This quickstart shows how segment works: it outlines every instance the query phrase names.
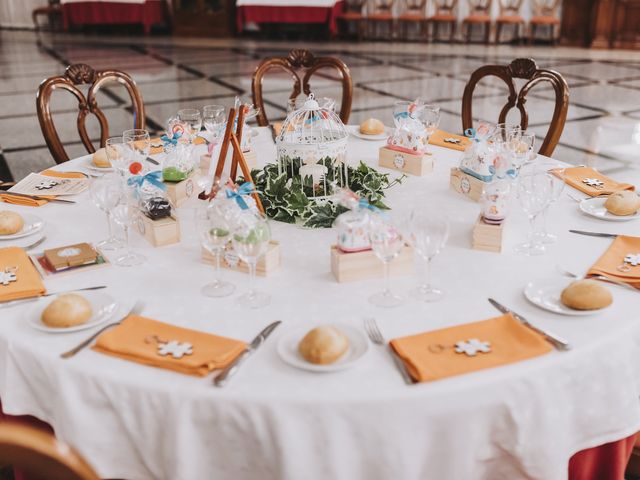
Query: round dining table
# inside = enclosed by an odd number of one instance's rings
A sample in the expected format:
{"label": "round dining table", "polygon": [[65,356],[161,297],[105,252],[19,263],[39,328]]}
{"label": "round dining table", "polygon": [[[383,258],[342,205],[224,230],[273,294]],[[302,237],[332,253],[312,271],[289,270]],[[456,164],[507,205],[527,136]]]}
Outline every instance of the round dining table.
{"label": "round dining table", "polygon": [[[582,214],[569,186],[549,210],[547,228],[559,238],[544,255],[528,257],[514,253],[514,246],[527,240],[529,222],[515,199],[505,224],[502,253],[472,250],[472,229],[480,211],[479,204],[449,188],[450,169],[458,165],[462,152],[433,146],[434,171],[421,177],[409,176],[385,192],[392,218],[421,207],[437,209],[450,219],[450,235],[446,247],[432,262],[433,282],[446,293],[441,302],[425,303],[410,299],[408,293],[417,283],[417,275],[392,276],[391,289],[407,298],[399,308],[375,308],[367,298],[384,287],[381,278],[338,284],[330,271],[330,248],[336,241],[336,229],[304,229],[295,225],[270,221],[272,237],[280,243],[281,268],[257,280],[257,287],[271,295],[271,305],[254,311],[237,305],[237,297],[248,289],[247,274],[223,269],[224,279],[236,284],[236,294],[225,298],[204,297],[200,289],[215,276],[212,266],[203,262],[193,219],[202,202],[194,198],[177,210],[181,231],[181,243],[155,249],[137,234],[131,235],[132,248],[146,257],[146,263],[133,267],[112,266],[44,280],[49,292],[100,285],[124,307],[138,301],[142,316],[176,325],[247,341],[276,319],[283,322],[222,389],[213,385],[213,375],[197,377],[135,363],[87,349],[67,360],[59,356],[93,331],[51,334],[34,329],[27,321],[31,305],[0,308],[0,397],[5,414],[34,416],[52,426],[57,436],[75,447],[103,478],[192,480],[197,479],[382,479],[567,479],[569,458],[578,451],[626,438],[640,430],[640,292],[609,285],[614,300],[611,307],[587,316],[564,316],[542,310],[527,301],[522,291],[529,281],[563,279],[559,268],[583,275],[610,245],[611,239],[571,234],[571,228],[637,236],[640,222],[607,222]],[[413,385],[405,384],[386,348],[374,345],[349,369],[327,373],[308,372],[285,363],[278,354],[278,340],[292,330],[327,323],[346,324],[364,332],[363,318],[375,317],[385,340],[499,316],[487,298],[493,297],[537,325],[569,340],[574,348],[499,367]],[[106,220],[86,192],[76,196],[74,205],[51,203],[41,207],[2,206],[20,213],[35,213],[46,221],[43,249],[81,242],[97,242],[107,236]],[[352,164],[362,161],[397,179],[401,173],[377,167],[379,142],[349,137],[347,160]],[[253,144],[260,163],[276,161],[276,150],[268,130],[260,128]],[[55,167],[60,170],[86,170],[87,156]],[[640,185],[640,174],[631,170],[612,175],[618,180]]]}

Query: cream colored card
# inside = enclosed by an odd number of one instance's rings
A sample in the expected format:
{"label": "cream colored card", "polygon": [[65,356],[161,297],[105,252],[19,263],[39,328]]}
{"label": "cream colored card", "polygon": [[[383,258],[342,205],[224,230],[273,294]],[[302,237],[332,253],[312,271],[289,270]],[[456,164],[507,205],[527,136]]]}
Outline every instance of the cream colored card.
{"label": "cream colored card", "polygon": [[41,196],[59,196],[79,194],[88,188],[90,179],[86,178],[62,178],[43,175],[35,173],[31,173],[7,191],[21,194]]}

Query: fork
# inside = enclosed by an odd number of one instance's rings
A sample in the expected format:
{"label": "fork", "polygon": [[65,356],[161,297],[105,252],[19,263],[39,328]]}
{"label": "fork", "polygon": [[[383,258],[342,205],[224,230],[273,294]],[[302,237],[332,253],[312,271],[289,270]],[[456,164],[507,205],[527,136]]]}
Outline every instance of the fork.
{"label": "fork", "polygon": [[407,371],[403,361],[391,347],[387,345],[387,343],[384,339],[378,326],[374,318],[370,317],[364,318],[364,327],[368,336],[373,343],[379,346],[388,348],[389,353],[394,361],[395,365],[400,372],[406,384],[413,385],[414,381]]}
{"label": "fork", "polygon": [[[635,292],[640,292],[638,289],[624,282],[613,279],[604,275],[595,275],[588,277],[591,279],[613,284],[631,290]],[[557,271],[565,276],[577,279],[582,279],[587,277],[577,275],[569,271],[565,270],[557,264],[556,266]]]}

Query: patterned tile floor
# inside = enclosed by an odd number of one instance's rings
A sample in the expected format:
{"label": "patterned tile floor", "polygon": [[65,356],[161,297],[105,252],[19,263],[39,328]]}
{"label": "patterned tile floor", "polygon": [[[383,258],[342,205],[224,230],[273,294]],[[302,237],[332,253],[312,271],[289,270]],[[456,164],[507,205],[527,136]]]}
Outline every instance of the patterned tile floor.
{"label": "patterned tile floor", "polygon": [[[577,164],[590,164],[609,172],[640,167],[640,52],[598,51],[565,48],[389,43],[337,43],[263,42],[235,39],[228,40],[174,39],[170,37],[116,37],[51,34],[38,36],[31,32],[0,31],[0,178],[7,178],[10,172],[17,180],[32,171],[41,169],[53,163],[40,130],[35,111],[35,91],[44,77],[62,73],[68,63],[85,62],[96,68],[114,67],[128,71],[139,84],[145,102],[148,127],[153,130],[161,129],[166,119],[180,108],[197,107],[213,103],[232,104],[235,94],[249,98],[252,72],[262,57],[283,54],[291,48],[307,47],[317,53],[340,56],[350,68],[354,79],[354,99],[350,124],[372,116],[391,124],[391,107],[396,100],[422,97],[442,107],[442,128],[456,132],[461,130],[460,113],[462,92],[470,73],[481,64],[507,63],[515,57],[530,56],[541,66],[554,68],[563,74],[570,86],[571,104],[565,129],[553,157]],[[76,131],[76,107],[69,93],[61,91],[54,94],[53,108],[59,133],[71,157],[85,153]],[[118,134],[133,123],[125,89],[114,86],[107,88],[98,100],[109,118],[112,134]],[[495,121],[505,98],[505,88],[496,81],[483,83],[476,91],[474,114],[480,118]],[[270,120],[283,119],[291,82],[284,74],[275,74],[265,85],[266,110]],[[531,127],[537,134],[543,135],[553,110],[552,91],[535,87],[528,102]],[[322,77],[311,83],[317,95],[336,96],[338,91],[335,81]],[[99,136],[97,121],[89,122],[89,133],[94,140]],[[513,111],[509,119],[517,119],[517,112]]]}

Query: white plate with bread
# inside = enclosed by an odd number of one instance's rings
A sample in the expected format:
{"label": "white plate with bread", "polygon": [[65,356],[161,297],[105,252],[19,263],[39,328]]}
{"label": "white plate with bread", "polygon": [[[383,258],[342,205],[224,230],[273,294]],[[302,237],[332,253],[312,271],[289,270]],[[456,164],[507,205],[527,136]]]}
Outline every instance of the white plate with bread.
{"label": "white plate with bread", "polygon": [[604,220],[613,221],[628,221],[640,218],[640,197],[635,192],[624,190],[605,197],[588,198],[580,202],[579,207],[581,211],[590,216]]}
{"label": "white plate with bread", "polygon": [[117,310],[118,304],[111,295],[98,291],[84,291],[77,293],[71,292],[41,299],[28,313],[27,318],[28,324],[35,329],[49,333],[70,333],[95,327],[109,320]]}
{"label": "white plate with bread", "polygon": [[369,118],[361,123],[359,126],[349,126],[350,133],[359,138],[366,140],[379,141],[386,140],[389,135],[388,129],[385,126],[379,119]]}
{"label": "white plate with bread", "polygon": [[369,348],[369,344],[365,335],[360,329],[345,324],[325,324],[315,328],[301,327],[290,331],[281,336],[277,345],[277,351],[281,359],[286,363],[294,367],[305,370],[320,373],[334,372],[352,367],[366,354]]}
{"label": "white plate with bread", "polygon": [[562,315],[577,316],[594,315],[609,307],[613,303],[613,298],[608,288],[600,282],[593,280],[569,280],[561,278],[548,278],[529,282],[524,289],[524,296],[533,304],[545,310]]}
{"label": "white plate with bread", "polygon": [[45,222],[38,216],[30,214],[19,214],[16,212],[5,210],[0,212],[0,240],[12,240],[32,235],[39,232],[44,228]]}

